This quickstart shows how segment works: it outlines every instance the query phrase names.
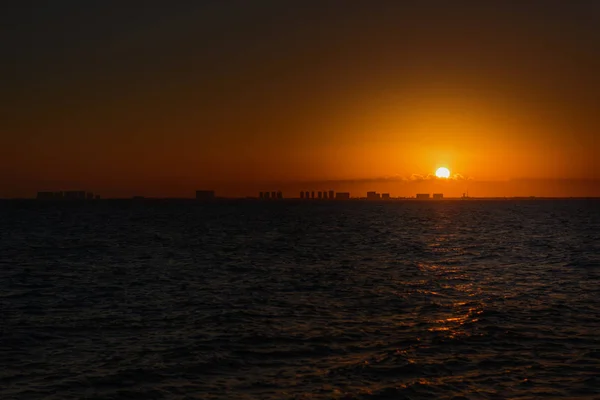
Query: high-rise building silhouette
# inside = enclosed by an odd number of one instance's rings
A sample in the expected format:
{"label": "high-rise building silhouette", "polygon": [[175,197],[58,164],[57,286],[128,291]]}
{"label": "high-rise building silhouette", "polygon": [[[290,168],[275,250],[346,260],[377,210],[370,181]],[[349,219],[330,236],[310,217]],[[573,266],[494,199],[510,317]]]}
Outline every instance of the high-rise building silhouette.
{"label": "high-rise building silhouette", "polygon": [[315,197],[315,193],[313,190],[311,193],[311,199],[314,199]]}
{"label": "high-rise building silhouette", "polygon": [[282,198],[283,200],[283,195],[281,191],[278,191],[277,194],[277,199],[281,200]]}
{"label": "high-rise building silhouette", "polygon": [[335,196],[335,199],[338,200],[349,200],[350,198],[350,193],[348,192],[337,192]]}
{"label": "high-rise building silhouette", "polygon": [[421,200],[426,200],[430,199],[430,194],[426,193],[418,193],[420,194],[416,194],[416,199]]}
{"label": "high-rise building silhouette", "polygon": [[305,195],[304,191],[301,191],[300,194],[300,198],[303,199],[304,199],[304,195]]}
{"label": "high-rise building silhouette", "polygon": [[381,195],[381,199],[384,200],[390,200],[390,194],[388,193],[382,193]]}
{"label": "high-rise building silhouette", "polygon": [[433,199],[436,200],[440,200],[444,198],[443,193],[434,193],[433,195]]}
{"label": "high-rise building silhouette", "polygon": [[335,198],[335,192],[332,190],[330,190],[329,193],[329,199],[332,200]]}
{"label": "high-rise building silhouette", "polygon": [[277,197],[277,195],[275,191],[272,191],[271,193],[271,197],[272,199],[276,199]]}
{"label": "high-rise building silhouette", "polygon": [[376,192],[372,191],[371,192],[367,192],[367,199],[370,200],[379,200],[380,198],[380,194]]}

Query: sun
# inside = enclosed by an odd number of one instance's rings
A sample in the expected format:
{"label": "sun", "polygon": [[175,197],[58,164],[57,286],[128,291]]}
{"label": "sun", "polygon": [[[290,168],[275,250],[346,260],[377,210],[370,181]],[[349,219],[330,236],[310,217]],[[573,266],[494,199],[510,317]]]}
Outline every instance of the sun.
{"label": "sun", "polygon": [[446,179],[450,177],[450,173],[449,169],[444,167],[441,167],[437,169],[435,173],[436,177]]}

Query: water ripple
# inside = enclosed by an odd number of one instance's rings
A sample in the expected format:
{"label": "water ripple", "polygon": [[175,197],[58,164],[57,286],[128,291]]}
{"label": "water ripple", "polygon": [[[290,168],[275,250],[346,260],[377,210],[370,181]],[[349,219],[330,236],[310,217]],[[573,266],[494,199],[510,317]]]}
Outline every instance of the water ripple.
{"label": "water ripple", "polygon": [[189,202],[104,202],[83,204],[1,203],[0,296],[2,316],[0,332],[0,398],[5,399],[283,399],[410,399],[600,398],[600,221],[598,201],[387,203],[229,203],[206,205]]}

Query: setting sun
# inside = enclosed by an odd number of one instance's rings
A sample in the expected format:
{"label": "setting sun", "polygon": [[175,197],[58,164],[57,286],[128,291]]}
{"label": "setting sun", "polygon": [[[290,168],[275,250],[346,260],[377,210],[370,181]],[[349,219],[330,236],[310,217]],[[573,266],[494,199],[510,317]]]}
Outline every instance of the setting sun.
{"label": "setting sun", "polygon": [[450,173],[449,169],[444,167],[441,167],[437,169],[435,175],[439,178],[446,178],[446,179],[450,177]]}

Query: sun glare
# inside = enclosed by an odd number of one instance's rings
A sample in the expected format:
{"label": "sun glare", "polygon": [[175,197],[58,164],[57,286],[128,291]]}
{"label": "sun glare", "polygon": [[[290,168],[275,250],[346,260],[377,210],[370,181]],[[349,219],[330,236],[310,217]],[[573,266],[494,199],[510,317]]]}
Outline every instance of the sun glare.
{"label": "sun glare", "polygon": [[446,179],[450,177],[450,173],[449,169],[444,167],[441,167],[437,169],[435,175],[439,178],[446,178]]}

